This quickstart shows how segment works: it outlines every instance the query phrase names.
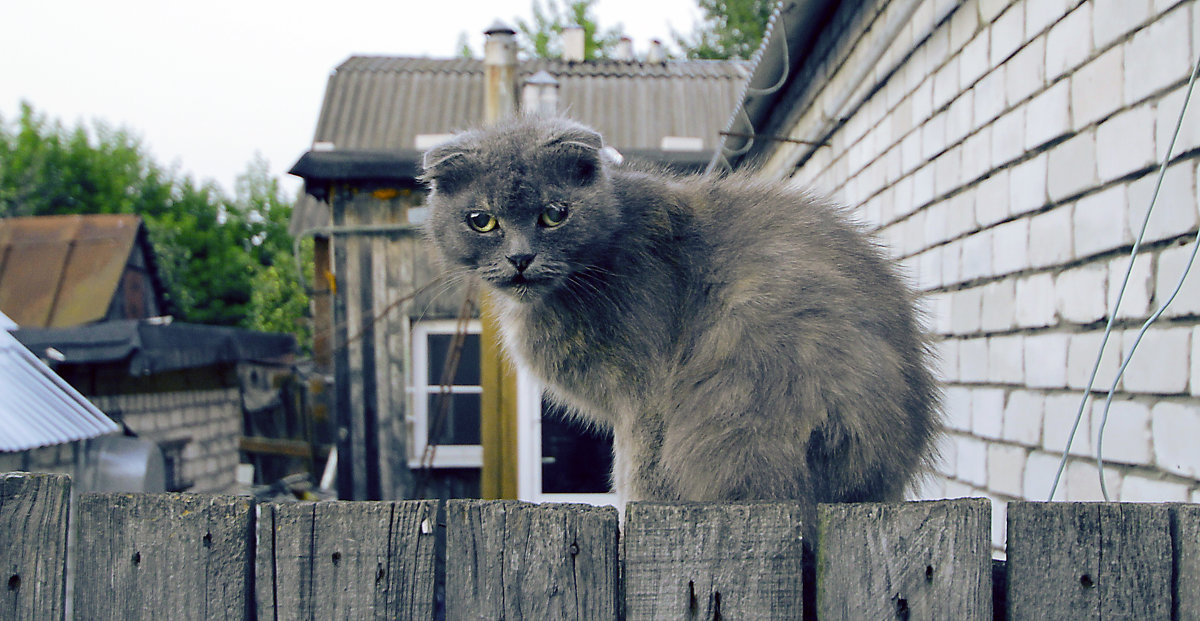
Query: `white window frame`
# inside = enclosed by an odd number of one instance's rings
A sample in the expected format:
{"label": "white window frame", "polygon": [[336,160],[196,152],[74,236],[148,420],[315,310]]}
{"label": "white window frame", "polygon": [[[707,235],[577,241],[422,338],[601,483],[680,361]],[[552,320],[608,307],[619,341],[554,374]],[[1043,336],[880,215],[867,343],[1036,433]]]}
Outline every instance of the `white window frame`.
{"label": "white window frame", "polygon": [[[410,405],[409,428],[410,434],[408,464],[411,469],[425,466],[421,462],[427,446],[430,418],[428,395],[440,393],[440,385],[426,382],[429,376],[428,339],[430,335],[454,334],[458,328],[458,320],[428,320],[416,322],[412,325],[411,336],[412,361],[411,372],[407,389]],[[437,468],[481,468],[483,459],[482,445],[436,445],[432,467]],[[451,386],[451,394],[482,394],[482,386]],[[466,324],[467,334],[481,335],[481,321],[469,320]]]}
{"label": "white window frame", "polygon": [[615,493],[542,493],[541,411],[543,384],[521,365],[517,372],[518,456],[518,499],[530,502],[555,502],[591,504],[597,506],[616,505],[618,501]]}

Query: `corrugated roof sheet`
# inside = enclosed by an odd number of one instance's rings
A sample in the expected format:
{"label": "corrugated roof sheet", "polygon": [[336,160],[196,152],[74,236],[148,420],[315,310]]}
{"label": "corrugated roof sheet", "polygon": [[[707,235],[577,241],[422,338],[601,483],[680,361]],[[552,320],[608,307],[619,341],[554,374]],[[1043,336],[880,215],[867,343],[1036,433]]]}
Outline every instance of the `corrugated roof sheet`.
{"label": "corrugated roof sheet", "polygon": [[[735,106],[748,72],[748,64],[741,61],[670,61],[663,63],[609,60],[570,62],[549,58],[518,61],[518,84],[539,71],[549,72],[559,83],[559,111],[602,132],[607,142],[619,150],[658,150],[665,136],[700,137],[705,151],[716,149],[724,123]],[[356,55],[343,62],[330,77],[313,142],[332,143],[337,150],[380,151],[416,148],[417,135],[450,133],[481,124],[484,116],[485,67],[482,59],[445,59]],[[328,225],[328,209],[307,195],[298,202],[292,224],[293,234],[307,227]]]}
{"label": "corrugated roof sheet", "polygon": [[77,325],[103,319],[107,314],[135,244],[142,233],[141,219],[133,215],[101,214],[27,217],[0,219],[0,308],[21,326],[52,327]]}
{"label": "corrugated roof sheet", "polygon": [[16,325],[0,312],[0,419],[0,452],[18,451],[91,438],[120,431],[120,427],[49,368],[7,330]]}

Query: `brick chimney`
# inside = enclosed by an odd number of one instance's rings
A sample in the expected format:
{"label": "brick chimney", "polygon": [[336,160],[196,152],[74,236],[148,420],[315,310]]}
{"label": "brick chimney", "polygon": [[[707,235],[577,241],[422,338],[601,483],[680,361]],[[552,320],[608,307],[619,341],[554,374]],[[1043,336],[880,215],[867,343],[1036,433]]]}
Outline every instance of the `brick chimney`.
{"label": "brick chimney", "polygon": [[559,83],[553,76],[544,70],[530,76],[525,82],[522,93],[522,110],[525,114],[554,115],[557,111],[557,106]]}
{"label": "brick chimney", "polygon": [[585,59],[585,35],[584,30],[581,26],[575,25],[564,27],[562,35],[563,39],[563,52],[562,59],[569,62],[583,62]]}
{"label": "brick chimney", "polygon": [[614,60],[626,61],[630,61],[634,60],[633,47],[632,39],[628,36],[622,36],[619,40],[617,44],[614,56]]}

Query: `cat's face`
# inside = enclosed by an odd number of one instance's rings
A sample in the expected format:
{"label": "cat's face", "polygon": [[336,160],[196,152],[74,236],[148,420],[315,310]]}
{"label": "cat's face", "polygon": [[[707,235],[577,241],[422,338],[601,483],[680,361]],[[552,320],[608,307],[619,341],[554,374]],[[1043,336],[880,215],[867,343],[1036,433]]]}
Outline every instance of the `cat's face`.
{"label": "cat's face", "polygon": [[425,154],[425,177],[433,188],[427,202],[431,208],[429,232],[446,262],[474,274],[491,287],[519,301],[530,301],[560,288],[572,275],[601,263],[604,255],[610,248],[620,221],[601,151],[601,137],[594,131],[567,121],[519,120],[491,129],[465,133]]}

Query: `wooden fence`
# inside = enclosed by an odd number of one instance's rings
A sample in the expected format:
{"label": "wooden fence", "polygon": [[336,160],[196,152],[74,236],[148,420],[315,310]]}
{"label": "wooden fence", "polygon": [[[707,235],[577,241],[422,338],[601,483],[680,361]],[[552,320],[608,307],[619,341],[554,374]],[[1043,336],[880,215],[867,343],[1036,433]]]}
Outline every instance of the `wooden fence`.
{"label": "wooden fence", "polygon": [[[1009,507],[1007,564],[994,572],[990,546],[990,506],[985,499],[821,506],[816,557],[804,551],[799,508],[791,503],[697,504],[632,504],[621,532],[613,508],[497,501],[336,502],[256,505],[249,498],[179,494],[83,494],[75,504],[74,615],[76,619],[532,619],[992,619],[1200,619],[1200,505],[1066,503],[1012,503]],[[69,479],[61,475],[0,474],[0,619],[61,619],[64,614]]]}

